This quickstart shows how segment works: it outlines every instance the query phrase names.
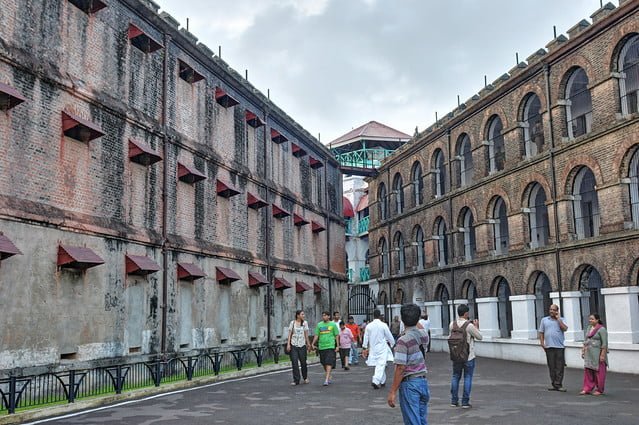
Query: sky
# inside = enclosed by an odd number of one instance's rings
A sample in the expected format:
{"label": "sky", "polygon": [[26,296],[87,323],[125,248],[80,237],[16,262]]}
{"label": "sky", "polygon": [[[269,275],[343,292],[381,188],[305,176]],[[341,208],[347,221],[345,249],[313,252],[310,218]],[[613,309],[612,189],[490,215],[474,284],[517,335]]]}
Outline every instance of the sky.
{"label": "sky", "polygon": [[554,25],[558,34],[567,34],[568,29],[600,8],[600,0],[190,0],[154,0],[165,11],[175,18],[192,33],[217,54],[220,45],[222,59],[242,75],[248,70],[248,80],[265,95],[270,91],[270,99],[310,133],[326,144],[355,128],[373,119],[412,136],[417,126],[421,131],[434,123],[436,111],[440,118],[457,107],[457,95],[464,102],[484,87],[484,75],[489,84],[516,65],[516,53],[521,61],[552,41]]}

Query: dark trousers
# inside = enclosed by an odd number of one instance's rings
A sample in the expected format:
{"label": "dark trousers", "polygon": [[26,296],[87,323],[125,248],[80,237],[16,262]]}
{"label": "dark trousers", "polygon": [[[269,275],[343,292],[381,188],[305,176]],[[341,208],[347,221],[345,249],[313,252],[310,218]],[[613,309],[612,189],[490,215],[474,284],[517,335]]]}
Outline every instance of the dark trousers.
{"label": "dark trousers", "polygon": [[300,370],[298,363],[301,364],[301,369],[302,379],[307,380],[307,347],[305,346],[301,347],[291,346],[290,356],[291,362],[292,367],[293,379],[296,384],[300,383]]}
{"label": "dark trousers", "polygon": [[558,388],[562,387],[564,372],[565,359],[564,354],[565,348],[547,348],[545,352],[546,352],[547,363],[548,365],[551,382],[554,388]]}
{"label": "dark trousers", "polygon": [[342,368],[344,368],[346,364],[345,362],[346,360],[350,355],[350,348],[340,348],[340,357]]}

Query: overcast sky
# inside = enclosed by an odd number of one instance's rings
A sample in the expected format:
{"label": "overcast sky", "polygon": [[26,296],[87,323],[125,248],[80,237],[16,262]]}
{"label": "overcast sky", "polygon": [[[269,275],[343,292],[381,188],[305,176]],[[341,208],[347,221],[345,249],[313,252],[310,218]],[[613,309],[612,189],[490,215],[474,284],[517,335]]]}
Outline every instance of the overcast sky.
{"label": "overcast sky", "polygon": [[354,128],[374,119],[412,136],[416,126],[423,130],[434,122],[436,110],[440,118],[457,106],[457,94],[463,101],[471,97],[483,87],[486,74],[489,84],[515,65],[515,52],[523,60],[553,39],[553,24],[559,36],[582,19],[586,19],[601,6],[599,0],[250,0],[155,0],[161,8],[176,18],[184,28],[189,17],[189,30],[214,52],[222,45],[222,58],[242,76],[247,68],[249,81],[266,95],[268,88],[272,100],[307,130],[326,144]]}

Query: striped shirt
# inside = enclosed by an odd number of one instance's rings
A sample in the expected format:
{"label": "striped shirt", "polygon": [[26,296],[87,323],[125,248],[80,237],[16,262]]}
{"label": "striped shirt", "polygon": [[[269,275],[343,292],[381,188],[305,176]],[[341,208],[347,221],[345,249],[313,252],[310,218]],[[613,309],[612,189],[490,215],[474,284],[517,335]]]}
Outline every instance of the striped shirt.
{"label": "striped shirt", "polygon": [[421,329],[415,328],[408,328],[405,334],[398,339],[395,349],[395,353],[394,364],[406,365],[403,374],[403,378],[413,375],[424,375],[427,371],[424,357],[419,348],[420,345],[427,346],[429,340],[427,332]]}

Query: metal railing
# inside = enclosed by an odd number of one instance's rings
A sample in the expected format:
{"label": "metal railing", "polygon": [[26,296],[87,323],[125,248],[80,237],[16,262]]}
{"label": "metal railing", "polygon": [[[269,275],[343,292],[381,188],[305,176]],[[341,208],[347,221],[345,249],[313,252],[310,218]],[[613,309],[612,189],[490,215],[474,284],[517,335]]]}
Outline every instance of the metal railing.
{"label": "metal railing", "polygon": [[368,232],[370,220],[370,216],[366,216],[366,217],[361,218],[358,223],[358,234],[362,234]]}
{"label": "metal railing", "polygon": [[368,281],[370,278],[370,268],[367,266],[365,267],[360,268],[359,274],[360,276],[360,280],[363,282]]}
{"label": "metal railing", "polygon": [[347,270],[348,282],[353,282],[354,280],[354,275],[355,273],[353,269],[350,268]]}
{"label": "metal railing", "polygon": [[394,150],[377,148],[379,149],[366,149],[368,148],[343,153],[339,153],[337,149],[333,149],[333,153],[335,154],[335,159],[343,166],[361,168],[378,168],[381,164],[381,160],[382,160],[392,154]]}
{"label": "metal railing", "polygon": [[353,219],[345,219],[345,234],[348,236],[352,236],[353,234],[353,230],[354,226]]}

